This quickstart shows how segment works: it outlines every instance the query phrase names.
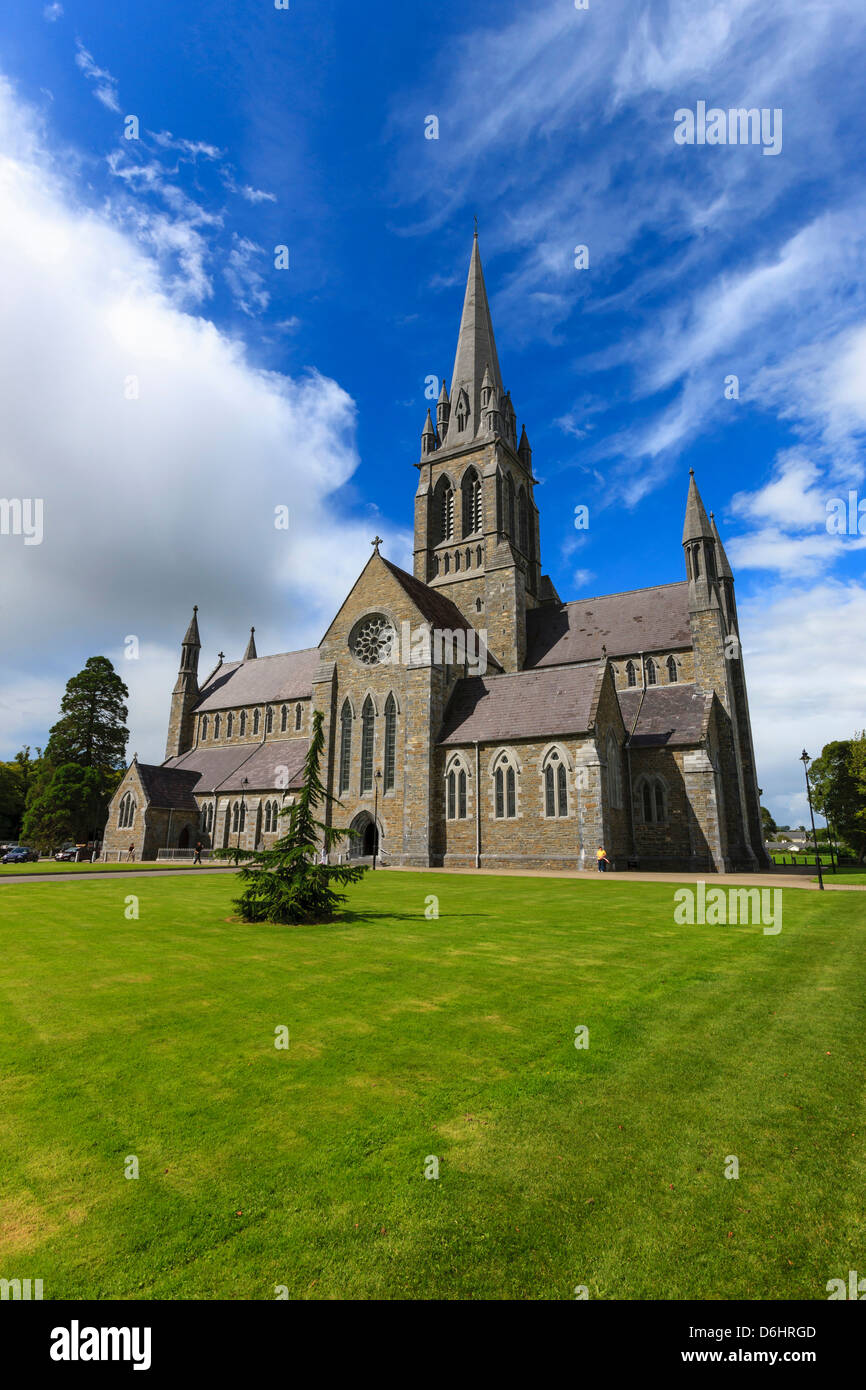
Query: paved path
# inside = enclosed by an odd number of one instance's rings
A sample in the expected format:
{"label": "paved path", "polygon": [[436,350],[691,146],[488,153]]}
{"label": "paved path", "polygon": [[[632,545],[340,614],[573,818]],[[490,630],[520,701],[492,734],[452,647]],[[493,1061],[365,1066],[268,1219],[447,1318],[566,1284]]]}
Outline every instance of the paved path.
{"label": "paved path", "polygon": [[[394,865],[380,867],[396,872],[412,872],[581,879],[588,879],[610,883],[621,882],[643,882],[688,884],[703,881],[714,886],[780,887],[818,890],[818,884],[805,876],[779,873],[765,874],[750,873],[738,874],[717,874],[713,873],[628,871],[599,874],[598,870],[490,869],[469,867],[461,868],[421,868]],[[825,886],[840,891],[866,891],[866,885],[832,884],[825,874]]]}
{"label": "paved path", "polygon": [[[426,868],[414,866],[379,865],[377,872],[409,872],[574,879],[589,879],[608,883],[637,882],[689,884],[703,881],[714,886],[794,888],[818,891],[818,884],[803,875],[769,874],[723,874],[679,872],[645,872],[633,871],[599,874],[597,870],[569,870],[464,868]],[[219,867],[202,866],[197,868],[153,869],[135,869],[100,872],[38,874],[0,876],[0,883],[46,883],[174,876],[190,876],[194,874],[225,874],[238,872],[233,866]],[[825,888],[837,891],[866,891],[866,885],[834,884],[825,876]]]}

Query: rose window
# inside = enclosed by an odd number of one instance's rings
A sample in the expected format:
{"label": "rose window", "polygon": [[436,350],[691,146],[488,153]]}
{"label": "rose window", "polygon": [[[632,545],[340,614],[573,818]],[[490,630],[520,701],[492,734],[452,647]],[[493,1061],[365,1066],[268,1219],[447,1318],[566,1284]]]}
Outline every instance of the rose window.
{"label": "rose window", "polygon": [[354,656],[365,665],[375,665],[387,661],[391,654],[395,634],[391,623],[383,614],[376,614],[365,618],[354,628],[350,637],[350,648]]}

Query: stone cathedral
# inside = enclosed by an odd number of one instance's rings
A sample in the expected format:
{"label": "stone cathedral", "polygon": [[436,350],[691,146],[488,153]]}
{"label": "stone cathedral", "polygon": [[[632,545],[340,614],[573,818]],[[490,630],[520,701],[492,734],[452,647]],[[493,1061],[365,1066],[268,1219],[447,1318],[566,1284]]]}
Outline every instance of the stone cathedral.
{"label": "stone cathedral", "polygon": [[294,794],[308,747],[313,711],[323,711],[326,739],[322,778],[339,803],[329,811],[334,824],[354,831],[342,852],[396,865],[513,868],[592,868],[600,845],[617,868],[724,870],[764,868],[767,863],[732,572],[713,518],[707,515],[693,475],[689,483],[683,535],[684,579],[643,589],[563,603],[542,566],[531,451],[502,378],[475,234],[449,393],[443,381],[434,419],[429,409],[423,429],[415,499],[414,574],[374,551],[317,647],[259,657],[252,632],[242,660],[220,663],[201,680],[199,672],[200,637],[196,610],[181,645],[180,669],[171,699],[165,762],[157,766],[133,760],[112,800],[102,848],[109,858],[133,845],[136,858],[155,858],[162,848],[268,846],[282,833],[279,814]]}

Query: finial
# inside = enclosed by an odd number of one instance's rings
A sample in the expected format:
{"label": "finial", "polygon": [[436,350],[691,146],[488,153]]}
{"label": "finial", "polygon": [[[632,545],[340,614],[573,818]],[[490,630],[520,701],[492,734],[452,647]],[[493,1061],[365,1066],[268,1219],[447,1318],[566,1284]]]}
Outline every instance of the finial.
{"label": "finial", "polygon": [[220,651],[219,653],[218,651],[218,657],[221,663],[224,659],[224,655],[225,656],[224,652]]}
{"label": "finial", "polygon": [[694,469],[690,467],[689,471],[690,477],[694,477]]}
{"label": "finial", "polygon": [[255,626],[251,626],[251,634],[254,634],[255,630]]}
{"label": "finial", "polygon": [[474,217],[474,236],[477,240],[478,232],[478,223],[477,214]]}
{"label": "finial", "polygon": [[379,554],[379,547],[382,542],[383,544],[383,538],[377,535],[371,542],[374,548],[377,555]]}
{"label": "finial", "polygon": [[194,605],[193,611],[196,615],[198,610],[198,605]]}

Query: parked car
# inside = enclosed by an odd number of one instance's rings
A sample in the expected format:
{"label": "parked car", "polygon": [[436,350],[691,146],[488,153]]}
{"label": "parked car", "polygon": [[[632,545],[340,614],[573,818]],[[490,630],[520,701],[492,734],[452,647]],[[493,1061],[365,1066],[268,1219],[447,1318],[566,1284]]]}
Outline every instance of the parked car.
{"label": "parked car", "polygon": [[56,862],[76,862],[78,854],[78,846],[71,844],[56,852],[53,857]]}
{"label": "parked car", "polygon": [[6,864],[10,864],[32,862],[37,862],[39,857],[36,851],[24,846],[14,846],[7,851],[3,857],[2,862]]}

